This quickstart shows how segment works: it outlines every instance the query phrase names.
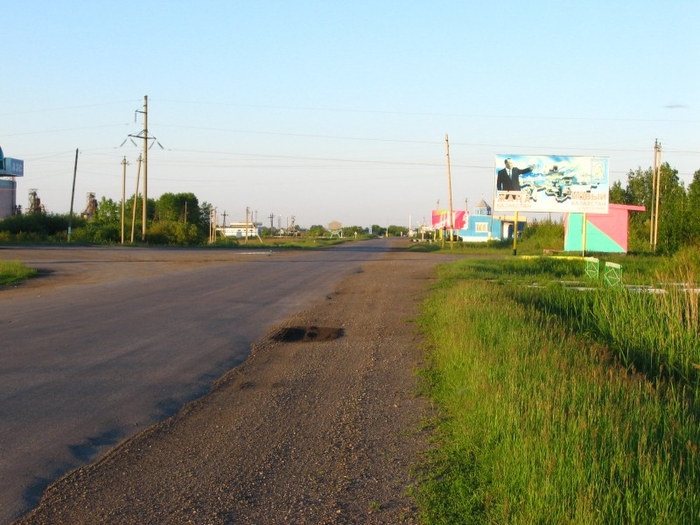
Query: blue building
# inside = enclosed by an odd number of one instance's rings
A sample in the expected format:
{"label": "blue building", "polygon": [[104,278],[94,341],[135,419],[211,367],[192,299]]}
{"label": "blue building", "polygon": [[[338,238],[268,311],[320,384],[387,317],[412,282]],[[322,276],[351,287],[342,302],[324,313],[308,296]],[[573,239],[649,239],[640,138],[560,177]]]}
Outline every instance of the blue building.
{"label": "blue building", "polygon": [[[482,199],[477,205],[474,210],[474,214],[467,215],[465,219],[465,227],[457,231],[457,235],[461,237],[464,242],[486,242],[490,240],[503,240],[512,238],[515,225],[515,216],[502,216],[494,217],[490,206]],[[526,223],[526,216],[518,217],[518,233],[522,232]]]}

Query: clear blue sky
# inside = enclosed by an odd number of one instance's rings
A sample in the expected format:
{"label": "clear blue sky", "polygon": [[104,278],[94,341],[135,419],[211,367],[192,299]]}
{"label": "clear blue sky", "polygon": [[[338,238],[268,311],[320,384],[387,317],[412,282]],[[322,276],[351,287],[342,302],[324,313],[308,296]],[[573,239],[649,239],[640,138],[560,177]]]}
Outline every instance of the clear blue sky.
{"label": "clear blue sky", "polygon": [[25,178],[18,179],[18,203],[26,207],[28,190],[35,188],[49,212],[68,213],[76,147],[79,152],[74,211],[84,210],[87,192],[120,201],[122,190],[122,158],[127,158],[127,196],[134,194],[138,148],[124,139],[142,130],[143,96],[149,97],[149,132],[161,143],[149,151],[148,196],[155,198],[166,192],[191,192],[227,215],[227,221],[244,219],[247,206],[267,225],[271,213],[284,225],[293,214],[302,227],[338,220],[345,225],[415,225],[430,218],[430,209],[448,207],[445,134],[449,135],[454,209],[472,208],[482,198],[491,202],[495,154],[592,155],[610,157],[611,179],[626,181],[628,171],[652,166],[654,139],[661,141],[664,160],[677,170],[686,186],[700,166],[700,4],[697,0],[515,1],[306,1],[284,0],[172,2],[160,1],[30,0],[3,4],[0,144],[6,156],[25,160]]}

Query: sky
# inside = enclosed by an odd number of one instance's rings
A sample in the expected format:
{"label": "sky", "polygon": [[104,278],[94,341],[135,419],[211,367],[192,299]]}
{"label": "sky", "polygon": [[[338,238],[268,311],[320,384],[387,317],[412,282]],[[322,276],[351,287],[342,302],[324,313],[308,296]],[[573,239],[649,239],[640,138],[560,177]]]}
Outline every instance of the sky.
{"label": "sky", "polygon": [[127,199],[134,194],[142,142],[144,97],[148,96],[148,198],[187,191],[217,208],[218,223],[245,220],[246,207],[259,222],[285,227],[291,220],[303,227],[338,221],[344,226],[414,226],[430,220],[431,209],[472,209],[482,199],[492,202],[496,154],[608,156],[611,180],[626,183],[629,171],[653,166],[655,140],[661,142],[663,162],[668,162],[687,186],[700,166],[700,2],[694,0],[484,1],[417,1],[202,0],[198,2],[146,1],[25,0],[3,10],[2,81],[0,85],[0,146],[6,156],[24,160],[24,178],[18,178],[17,202],[26,208],[29,189],[36,189],[48,213],[69,213],[75,169],[75,213],[85,209],[87,193],[120,202],[125,183]]}

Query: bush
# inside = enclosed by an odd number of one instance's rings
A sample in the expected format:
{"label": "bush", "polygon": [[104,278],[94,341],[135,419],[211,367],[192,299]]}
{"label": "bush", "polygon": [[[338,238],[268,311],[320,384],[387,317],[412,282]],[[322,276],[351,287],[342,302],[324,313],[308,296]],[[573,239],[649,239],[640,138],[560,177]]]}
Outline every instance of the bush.
{"label": "bush", "polygon": [[33,234],[36,239],[44,239],[55,235],[61,232],[66,232],[68,228],[69,219],[68,215],[61,215],[37,213],[35,214],[30,214],[11,216],[0,221],[0,231],[14,235],[25,234]]}
{"label": "bush", "polygon": [[146,239],[149,244],[164,245],[197,245],[200,241],[198,231],[196,225],[192,224],[186,224],[174,221],[160,221],[153,223],[151,227],[147,232]]}

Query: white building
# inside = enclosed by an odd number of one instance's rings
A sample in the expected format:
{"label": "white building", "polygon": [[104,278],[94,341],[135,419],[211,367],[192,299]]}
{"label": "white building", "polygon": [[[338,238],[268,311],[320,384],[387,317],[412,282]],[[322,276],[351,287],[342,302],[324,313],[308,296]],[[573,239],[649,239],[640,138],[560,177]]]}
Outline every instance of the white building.
{"label": "white building", "polygon": [[259,237],[262,232],[262,223],[244,222],[232,222],[227,226],[217,227],[217,232],[221,235],[228,237],[244,238],[247,237]]}

